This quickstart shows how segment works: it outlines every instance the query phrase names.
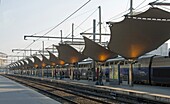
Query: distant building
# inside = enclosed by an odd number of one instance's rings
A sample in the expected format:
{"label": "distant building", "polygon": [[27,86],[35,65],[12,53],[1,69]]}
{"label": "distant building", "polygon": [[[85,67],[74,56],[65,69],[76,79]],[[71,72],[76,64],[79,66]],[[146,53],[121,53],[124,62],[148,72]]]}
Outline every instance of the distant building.
{"label": "distant building", "polygon": [[0,52],[0,67],[3,67],[7,61],[7,54]]}

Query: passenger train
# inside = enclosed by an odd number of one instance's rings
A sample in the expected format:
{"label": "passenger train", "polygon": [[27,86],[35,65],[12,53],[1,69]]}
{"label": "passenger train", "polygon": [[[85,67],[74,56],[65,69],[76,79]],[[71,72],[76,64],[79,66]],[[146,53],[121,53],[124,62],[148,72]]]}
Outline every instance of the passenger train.
{"label": "passenger train", "polygon": [[[133,67],[133,79],[134,83],[139,84],[146,84],[159,85],[170,86],[170,58],[167,56],[151,56],[149,57],[144,57],[140,58],[134,62]],[[109,79],[107,81],[114,79],[120,79],[119,82],[121,83],[124,81],[128,81],[129,71],[129,62],[123,58],[116,58],[114,59],[110,59],[103,63],[95,63],[96,69],[95,71],[96,75],[95,73],[96,80],[98,77],[99,69],[101,69],[102,70],[104,74],[103,73],[105,79]],[[70,78],[71,75],[73,75],[73,79],[76,78],[77,73],[79,77],[78,79],[89,79],[89,77],[91,78],[93,74],[93,64],[94,64],[92,60],[88,60],[86,61],[78,62],[78,63],[71,67],[68,65],[66,65],[62,67],[48,68],[44,69],[44,76],[49,77],[51,77],[53,71],[55,77],[61,75],[66,78]],[[37,69],[36,75],[39,76],[41,76],[41,69]],[[24,74],[36,74],[33,72],[28,73],[24,72],[21,72]],[[108,78],[106,77],[106,73],[109,74]],[[20,72],[15,72],[18,73],[22,73]]]}

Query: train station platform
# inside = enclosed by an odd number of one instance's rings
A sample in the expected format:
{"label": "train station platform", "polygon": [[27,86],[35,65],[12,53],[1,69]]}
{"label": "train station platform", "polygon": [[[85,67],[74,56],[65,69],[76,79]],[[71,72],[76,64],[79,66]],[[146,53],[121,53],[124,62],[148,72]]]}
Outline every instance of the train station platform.
{"label": "train station platform", "polygon": [[[158,101],[163,103],[164,104],[170,104],[170,87],[153,86],[147,85],[139,85],[135,84],[133,87],[125,85],[110,85],[109,82],[102,82],[105,84],[101,86],[102,85],[95,85],[96,81],[80,80],[71,80],[68,78],[64,78],[60,80],[58,79],[48,78],[44,78],[31,76],[27,76],[21,75],[24,77],[29,77],[37,79],[44,80],[52,82],[68,83],[75,84],[73,85],[88,86],[93,88],[97,88],[109,90],[111,92],[117,94],[115,93],[123,94],[133,97],[137,97],[149,99],[154,101]],[[19,76],[21,76],[20,74]]]}
{"label": "train station platform", "polygon": [[63,79],[63,81],[65,81],[76,84],[81,84],[89,86],[93,86],[99,88],[106,89],[111,91],[117,93],[125,94],[130,96],[134,96],[150,99],[152,100],[164,102],[170,104],[170,87],[153,86],[147,85],[142,85],[134,84],[133,88],[132,86],[124,85],[110,85],[109,82],[102,82],[105,84],[101,86],[102,85],[95,85],[96,81],[81,80],[77,80]]}
{"label": "train station platform", "polygon": [[0,104],[62,104],[54,100],[31,89],[22,85],[11,80],[2,76],[0,76]]}

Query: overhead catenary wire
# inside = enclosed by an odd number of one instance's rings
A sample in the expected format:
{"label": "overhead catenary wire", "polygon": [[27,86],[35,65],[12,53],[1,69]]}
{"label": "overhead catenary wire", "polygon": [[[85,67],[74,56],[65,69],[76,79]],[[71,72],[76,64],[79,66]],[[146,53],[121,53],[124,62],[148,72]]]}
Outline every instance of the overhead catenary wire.
{"label": "overhead catenary wire", "polygon": [[142,1],[138,6],[136,6],[135,10],[136,9],[141,6],[145,1],[146,3],[146,0]]}
{"label": "overhead catenary wire", "polygon": [[88,1],[75,11],[62,21],[51,29],[44,34],[43,36],[47,35],[49,33],[59,26],[64,22],[70,18],[70,17],[76,13],[81,9],[87,4],[92,0],[90,0]]}
{"label": "overhead catenary wire", "polygon": [[[81,9],[91,1],[92,0],[89,0],[85,3],[75,11],[69,15],[69,16],[59,23],[48,31],[44,34],[43,35],[42,37],[48,34],[49,33],[59,26],[67,20]],[[25,46],[27,47],[23,49],[25,49],[29,47],[34,43],[41,38],[41,37],[35,40],[30,44],[27,46]],[[34,34],[31,36],[36,35],[36,33]],[[19,53],[18,52],[18,54],[19,54]]]}
{"label": "overhead catenary wire", "polygon": [[81,13],[81,14],[78,15],[69,19],[70,20],[74,19],[81,16],[86,14],[92,11],[96,10],[96,8],[92,8],[94,9],[91,9]]}
{"label": "overhead catenary wire", "polygon": [[[139,8],[136,7],[136,10],[139,10],[144,8],[148,6],[148,5],[149,4],[145,5]],[[160,0],[156,0],[156,1],[153,2],[155,3],[159,1]],[[164,0],[160,2],[166,1],[167,0]]]}
{"label": "overhead catenary wire", "polygon": [[[94,11],[83,21],[73,30],[76,30],[78,28],[91,17],[98,9],[98,8]],[[70,33],[64,38],[66,38],[72,33]]]}
{"label": "overhead catenary wire", "polygon": [[[33,43],[39,39],[36,40],[34,41],[26,47],[27,48],[32,45]],[[140,3],[140,5],[137,6],[136,8],[137,8],[143,4],[146,0],[143,1],[143,2]],[[52,30],[51,29],[47,32],[47,35],[49,31],[51,32],[53,30],[53,28],[55,29],[55,27],[52,28]],[[120,15],[128,11],[125,11],[119,14],[117,14]],[[89,30],[93,28],[90,28]],[[43,36],[46,35],[46,33]],[[87,32],[88,30],[86,30]],[[115,16],[116,17],[117,15]],[[111,17],[114,18],[114,17]],[[68,37],[68,36],[65,36]],[[37,35],[35,34],[35,35]],[[90,0],[89,0],[90,1]],[[158,0],[157,0],[158,1]],[[165,1],[165,0],[164,0]],[[122,16],[121,16],[122,17]],[[120,18],[120,17],[119,18]],[[67,18],[66,19],[67,19]],[[118,19],[118,18],[117,19]],[[57,26],[57,25],[56,26]],[[77,27],[78,28],[78,27]],[[76,29],[75,29],[76,30]],[[51,30],[51,31],[50,31]],[[69,34],[70,35],[70,34]]]}
{"label": "overhead catenary wire", "polygon": [[[86,11],[82,13],[81,14],[69,19],[70,20],[74,19],[78,17],[86,14],[87,13],[88,13],[93,10],[96,10],[96,8],[93,8],[93,9]],[[55,26],[51,26],[51,27],[44,29],[31,35],[32,36],[38,35],[38,34],[49,30]]]}
{"label": "overhead catenary wire", "polygon": [[[90,18],[98,9],[99,8],[96,9],[86,18],[78,25],[76,27],[74,30],[74,31],[78,29],[79,27],[80,29],[80,26]],[[70,33],[65,37],[62,38],[68,38],[69,35],[70,37],[71,33]],[[47,48],[51,47],[53,44],[51,46],[50,44]],[[79,35],[80,34],[76,35],[75,37]],[[55,44],[59,43],[57,42],[58,43],[53,43]],[[93,27],[89,28],[92,29],[92,28]],[[82,28],[82,30],[83,30],[83,29]]]}
{"label": "overhead catenary wire", "polygon": [[[79,8],[65,19],[51,29],[45,33],[42,37],[46,35],[52,31],[57,27],[67,20],[68,19],[78,11],[88,3],[92,0],[90,0],[87,2]],[[25,49],[29,47],[38,40],[41,38],[39,38],[35,40],[25,48]],[[128,11],[129,10],[125,11],[115,16],[115,17],[124,13]],[[84,20],[75,30],[82,24],[87,20]],[[92,29],[92,27],[86,30],[87,31],[91,29]],[[37,35],[35,34],[37,33],[33,34],[33,35]],[[70,34],[67,36],[66,36],[67,38]],[[93,11],[92,15],[94,13]],[[90,16],[87,18],[88,19]],[[96,10],[95,9],[95,11],[96,11]],[[120,17],[119,16],[119,18],[120,18]],[[84,32],[85,32],[85,31],[84,30]]]}
{"label": "overhead catenary wire", "polygon": [[[124,11],[118,14],[113,17],[112,16],[109,20],[108,18],[108,22],[110,20],[116,20],[121,18],[125,16],[123,16],[121,15],[129,11],[129,8],[128,10],[126,6],[126,8],[127,10]],[[143,1],[137,6],[136,6],[135,10],[139,7],[145,2],[147,1],[145,0]],[[148,4],[144,6],[138,9],[141,9],[147,6],[148,6]],[[104,26],[102,27],[105,28],[106,31],[106,26]],[[128,1],[127,5],[129,3]],[[104,22],[106,22],[105,20]],[[165,1],[166,0],[164,0],[164,1]]]}
{"label": "overhead catenary wire", "polygon": [[[43,35],[42,37],[46,35],[52,31],[63,23],[76,13],[86,5],[92,0],[90,0],[88,1],[80,7],[75,11],[72,13],[66,18],[55,26],[48,31],[44,34]],[[39,40],[41,37],[37,39],[27,46],[27,48],[32,45],[35,41]]]}

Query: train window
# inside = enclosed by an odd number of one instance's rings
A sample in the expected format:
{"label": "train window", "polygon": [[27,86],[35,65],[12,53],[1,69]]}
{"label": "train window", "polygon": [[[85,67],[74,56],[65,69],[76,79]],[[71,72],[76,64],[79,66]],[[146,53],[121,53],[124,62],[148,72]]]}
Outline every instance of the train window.
{"label": "train window", "polygon": [[114,62],[112,61],[108,63],[111,65],[113,65]]}
{"label": "train window", "polygon": [[121,60],[120,65],[124,65],[125,64],[123,60],[122,62]]}
{"label": "train window", "polygon": [[107,62],[106,61],[105,66],[109,66],[109,62]]}
{"label": "train window", "polygon": [[155,77],[159,77],[170,78],[170,74],[168,73],[170,73],[170,69],[168,68],[161,67],[163,68],[159,67],[161,68],[153,68],[153,76]]}

